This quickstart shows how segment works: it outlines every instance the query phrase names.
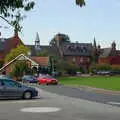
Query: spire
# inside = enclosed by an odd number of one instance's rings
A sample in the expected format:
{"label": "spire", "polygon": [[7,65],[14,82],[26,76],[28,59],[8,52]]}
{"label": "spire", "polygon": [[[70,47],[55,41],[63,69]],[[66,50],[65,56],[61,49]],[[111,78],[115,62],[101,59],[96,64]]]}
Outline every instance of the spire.
{"label": "spire", "polygon": [[114,40],[112,44],[111,47],[112,45],[112,50],[116,50],[116,44]]}
{"label": "spire", "polygon": [[36,36],[35,42],[40,42],[40,40],[38,32],[37,31]]}
{"label": "spire", "polygon": [[94,48],[96,48],[96,39],[94,35],[94,46],[93,44]]}
{"label": "spire", "polygon": [[40,47],[40,40],[38,32],[37,31],[35,42],[35,47]]}

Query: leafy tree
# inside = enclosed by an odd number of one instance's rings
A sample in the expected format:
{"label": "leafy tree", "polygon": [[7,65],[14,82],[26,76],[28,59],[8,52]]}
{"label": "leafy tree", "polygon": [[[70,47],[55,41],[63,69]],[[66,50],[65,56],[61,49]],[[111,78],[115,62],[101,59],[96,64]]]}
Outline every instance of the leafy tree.
{"label": "leafy tree", "polygon": [[[0,3],[0,14],[5,16],[6,17],[10,17],[8,16],[13,15],[13,11],[14,12],[19,9],[19,10],[23,10],[27,11],[31,10],[34,6],[35,4],[35,0],[1,0]],[[83,6],[85,5],[85,1],[83,0],[75,0],[76,4],[82,7]]]}
{"label": "leafy tree", "polygon": [[67,72],[71,71],[75,71],[75,72],[80,70],[80,68],[74,64],[68,63],[68,61],[64,60],[59,60],[58,63],[57,62],[55,66],[57,71],[63,71]]}
{"label": "leafy tree", "polygon": [[53,46],[57,46],[57,42],[59,41],[59,45],[61,45],[65,43],[70,43],[70,39],[68,35],[60,33],[59,33],[55,35],[50,42],[50,45]]}
{"label": "leafy tree", "polygon": [[76,0],[76,4],[80,6],[80,7],[85,6],[85,0]]}
{"label": "leafy tree", "polygon": [[[27,11],[31,10],[34,6],[35,4],[35,0],[1,0],[0,3],[0,14],[4,16],[5,17],[7,17],[12,16],[13,18],[13,13],[17,10],[22,10]],[[76,4],[80,6],[81,7],[85,5],[85,0],[75,0]]]}
{"label": "leafy tree", "polygon": [[43,56],[45,57],[48,56],[48,51],[46,50],[41,51],[39,54],[38,52],[38,56],[44,57]]}
{"label": "leafy tree", "polygon": [[[17,27],[18,30],[19,31],[21,30],[21,26],[19,24],[20,20],[23,19],[23,14],[22,16],[23,11],[29,11],[34,8],[35,2],[35,0],[1,0],[0,3],[0,18],[4,19],[6,21],[16,29]],[[74,0],[76,1],[76,5],[80,6],[81,7],[85,5],[85,1],[83,0]],[[9,21],[5,18],[7,17],[11,17],[13,19],[15,16],[15,20]],[[19,20],[18,22],[18,18],[19,16]],[[16,23],[17,25],[17,26],[16,28]]]}
{"label": "leafy tree", "polygon": [[23,10],[27,11],[31,10],[34,6],[35,4],[34,0],[33,1],[27,0],[1,0],[0,3],[0,14],[4,16],[5,17],[11,17],[9,16],[13,17],[13,13],[17,10]]}
{"label": "leafy tree", "polygon": [[17,61],[15,64],[11,73],[12,76],[18,78],[16,79],[20,79],[26,72],[27,74],[27,72],[29,68],[26,62],[24,61]]}
{"label": "leafy tree", "polygon": [[11,50],[9,54],[5,57],[5,61],[9,61],[8,62],[16,57],[21,54],[23,54],[27,55],[29,50],[29,49],[23,45],[18,45],[17,47]]}
{"label": "leafy tree", "polygon": [[[20,31],[21,31],[22,27],[20,25],[20,21],[23,20],[24,16],[22,15],[23,13],[23,11],[29,11],[34,7],[35,3],[35,1],[33,0],[1,0],[0,3],[0,18],[1,18],[6,21],[9,25],[13,26],[14,28],[17,32]],[[12,18],[8,20],[5,18],[9,17]]]}

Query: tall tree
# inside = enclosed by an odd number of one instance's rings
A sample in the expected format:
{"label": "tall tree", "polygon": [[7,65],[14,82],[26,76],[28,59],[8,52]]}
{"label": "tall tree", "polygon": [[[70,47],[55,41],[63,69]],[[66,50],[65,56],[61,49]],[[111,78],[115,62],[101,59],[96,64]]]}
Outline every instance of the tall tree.
{"label": "tall tree", "polygon": [[85,0],[76,0],[76,4],[80,6],[80,7],[85,6]]}
{"label": "tall tree", "polygon": [[9,54],[7,54],[6,58],[5,56],[5,61],[9,62],[10,61],[16,57],[21,54],[23,54],[27,55],[29,50],[28,48],[23,45],[18,45],[17,48],[12,49]]}
{"label": "tall tree", "polygon": [[11,16],[12,17],[14,12],[17,10],[23,10],[27,11],[31,10],[34,6],[35,3],[34,0],[33,1],[29,0],[1,0],[0,3],[0,14],[4,16],[5,17],[10,17]]}
{"label": "tall tree", "polygon": [[[27,11],[31,10],[34,6],[35,4],[35,0],[1,0],[0,3],[0,14],[3,15],[5,16],[3,17],[8,17],[13,15],[13,13],[17,10],[23,10]],[[75,0],[76,4],[82,7],[83,6],[85,5],[85,0]]]}
{"label": "tall tree", "polygon": [[65,43],[70,43],[70,39],[68,35],[61,33],[59,33],[55,35],[50,42],[50,45],[55,46],[57,46],[58,41],[60,46],[61,45]]}
{"label": "tall tree", "polygon": [[[0,0],[0,18],[4,19],[6,21],[14,27],[15,29],[18,28],[18,30],[19,32],[21,28],[19,24],[18,18],[15,17],[19,16],[19,18],[23,18],[21,13],[23,13],[23,11],[29,11],[34,8],[35,2],[35,0]],[[81,7],[85,5],[85,0],[75,0],[77,6],[78,5]],[[6,17],[11,17],[13,20],[14,16],[16,19],[13,21],[12,22],[7,20]],[[16,13],[19,11],[19,12],[17,15]],[[18,26],[16,27],[16,22]]]}
{"label": "tall tree", "polygon": [[[22,15],[23,11],[29,11],[33,8],[35,4],[34,0],[33,1],[31,0],[1,0],[0,3],[0,18],[4,19],[7,23],[14,27],[14,28],[17,32],[20,31],[21,31],[20,21],[24,18],[24,15]],[[8,21],[7,18],[9,17],[10,17]]]}

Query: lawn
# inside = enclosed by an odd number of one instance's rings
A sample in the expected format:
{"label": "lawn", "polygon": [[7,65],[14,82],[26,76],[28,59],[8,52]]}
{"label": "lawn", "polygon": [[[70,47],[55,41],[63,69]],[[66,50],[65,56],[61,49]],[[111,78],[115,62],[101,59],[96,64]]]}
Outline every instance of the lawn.
{"label": "lawn", "polygon": [[106,77],[108,76],[98,76],[96,77],[60,77],[59,80],[60,84],[68,85],[73,86],[79,86],[83,85],[92,87],[101,88],[107,89],[111,90],[120,91],[120,77],[116,76]]}

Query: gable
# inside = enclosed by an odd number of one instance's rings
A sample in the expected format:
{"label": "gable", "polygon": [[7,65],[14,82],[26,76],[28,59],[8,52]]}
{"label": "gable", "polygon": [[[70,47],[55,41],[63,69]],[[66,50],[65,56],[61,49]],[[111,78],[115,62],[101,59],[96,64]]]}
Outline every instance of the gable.
{"label": "gable", "polygon": [[38,66],[39,64],[34,61],[23,54],[18,55],[16,58],[15,58],[9,62],[5,64],[1,69],[0,67],[0,71],[4,70],[4,69],[18,60],[22,60],[29,61],[31,62],[31,66]]}

